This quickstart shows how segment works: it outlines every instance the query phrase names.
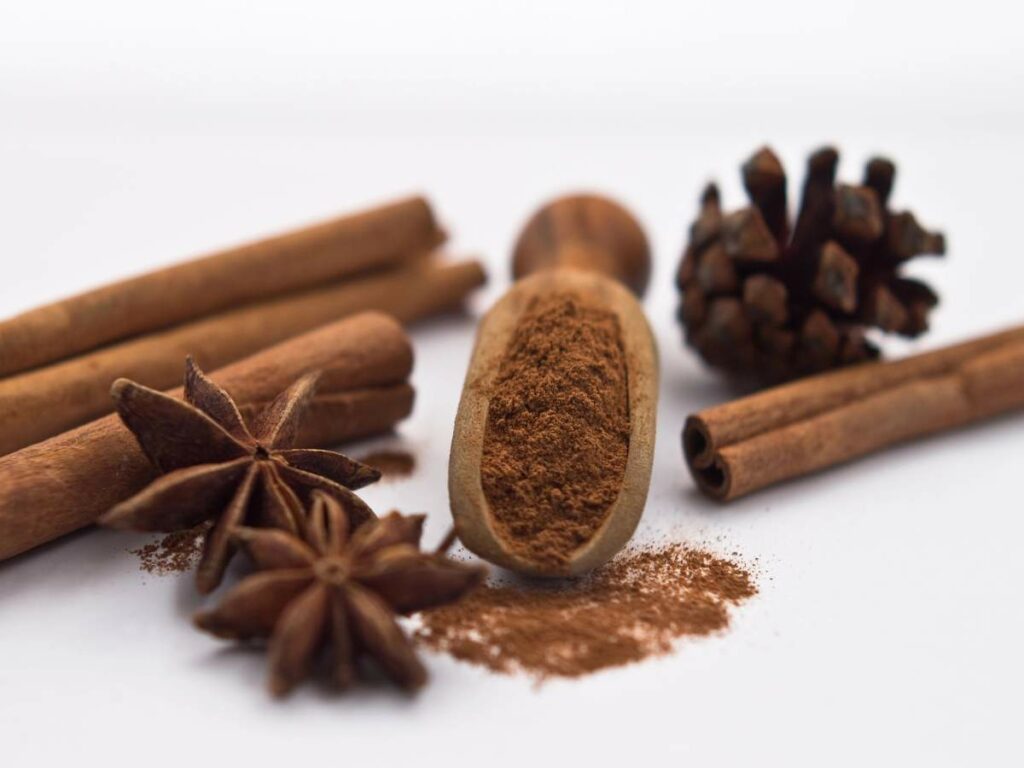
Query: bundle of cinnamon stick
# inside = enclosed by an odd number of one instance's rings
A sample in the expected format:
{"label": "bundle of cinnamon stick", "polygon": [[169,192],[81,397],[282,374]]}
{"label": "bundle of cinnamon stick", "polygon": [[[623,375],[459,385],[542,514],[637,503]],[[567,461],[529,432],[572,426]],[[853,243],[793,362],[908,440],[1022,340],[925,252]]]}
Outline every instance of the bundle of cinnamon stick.
{"label": "bundle of cinnamon stick", "polygon": [[0,428],[0,561],[88,524],[153,479],[153,470],[132,436],[114,415],[109,390],[113,381],[123,376],[155,389],[171,389],[181,382],[185,356],[190,354],[230,392],[249,417],[301,375],[316,368],[326,370],[299,442],[308,447],[327,446],[389,430],[412,411],[413,391],[407,380],[412,368],[412,347],[400,324],[459,307],[486,278],[478,261],[445,264],[430,255],[446,238],[426,200],[416,197],[234,248],[87,292],[0,322]]}
{"label": "bundle of cinnamon stick", "polygon": [[[267,349],[215,372],[212,377],[250,414],[304,374],[314,370],[323,370],[317,395],[298,442],[309,447],[324,446],[385,431],[411,412],[414,392],[406,381],[414,363],[410,341],[396,320],[379,313],[364,313],[326,326]],[[111,507],[139,491],[157,475],[132,434],[113,413],[105,417],[0,458],[0,561],[90,524]],[[181,397],[180,387],[169,393]]]}
{"label": "bundle of cinnamon stick", "polygon": [[710,497],[726,502],[773,484],[874,452],[890,445],[970,423],[1024,407],[1024,326],[897,361],[863,364],[798,381],[702,411],[688,418],[683,431],[683,449],[691,473],[699,489]]}
{"label": "bundle of cinnamon stick", "polygon": [[113,411],[108,388],[120,376],[162,390],[179,381],[183,357],[191,353],[203,368],[213,369],[333,320],[362,311],[382,310],[406,323],[457,307],[486,277],[476,260],[444,265],[429,255],[446,238],[426,200],[417,196],[355,215],[346,216],[123,281],[26,312],[0,323],[0,377],[0,444],[0,457]]}

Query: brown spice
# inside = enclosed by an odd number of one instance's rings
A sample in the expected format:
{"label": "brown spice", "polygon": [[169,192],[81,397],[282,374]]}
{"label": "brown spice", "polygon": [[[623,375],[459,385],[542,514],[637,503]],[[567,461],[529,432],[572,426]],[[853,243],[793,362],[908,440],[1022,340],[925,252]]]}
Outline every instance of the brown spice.
{"label": "brown spice", "polygon": [[[186,353],[193,353],[205,368],[216,368],[341,317],[367,310],[383,311],[405,324],[457,308],[468,293],[485,281],[481,265],[473,261],[450,264],[420,259],[406,266],[276,298],[191,321],[162,332],[138,336],[62,361],[0,380],[0,455],[15,451],[111,412],[109,384],[118,377],[132,378],[156,389],[174,387],[180,374],[180,362]],[[5,350],[0,338],[0,359]]]}
{"label": "brown spice", "polygon": [[207,532],[210,527],[209,523],[202,523],[192,528],[167,534],[158,540],[130,551],[140,559],[140,569],[144,572],[161,576],[186,572],[192,569],[198,564]]}
{"label": "brown spice", "polygon": [[210,379],[189,356],[186,360],[184,401],[125,379],[114,382],[111,391],[119,415],[161,476],[134,496],[113,506],[98,521],[109,527],[147,531],[171,531],[189,528],[205,520],[214,520],[196,574],[197,589],[205,595],[218,586],[235,551],[231,538],[236,527],[254,521],[300,534],[306,526],[304,507],[314,489],[330,493],[345,504],[356,525],[374,517],[373,511],[352,492],[378,480],[381,474],[337,452],[294,448],[299,429],[322,375],[319,371],[306,374],[280,394],[251,424],[246,424],[231,395]]}
{"label": "brown spice", "polygon": [[258,570],[236,585],[214,609],[200,612],[194,619],[197,626],[225,639],[246,640],[268,636],[271,693],[282,697],[317,667],[315,661],[321,649],[331,649],[329,669],[335,685],[343,689],[353,682],[358,657],[370,656],[397,685],[411,691],[425,684],[427,675],[409,639],[395,618],[453,601],[478,585],[486,575],[484,568],[457,563],[439,554],[425,553],[419,549],[425,515],[404,516],[395,512],[359,525],[347,514],[345,501],[316,489],[313,493],[303,538],[281,530],[239,526],[234,532]]}
{"label": "brown spice", "polygon": [[366,455],[360,458],[359,462],[381,472],[384,480],[407,477],[414,472],[416,464],[415,456],[409,452],[389,450],[379,450]]}
{"label": "brown spice", "polygon": [[620,490],[628,453],[630,428],[627,372],[618,319],[613,313],[590,305],[582,296],[558,292],[535,299],[521,317],[495,381],[489,407],[481,461],[481,483],[500,535],[521,555],[541,564],[561,564],[599,528]]}
{"label": "brown spice", "polygon": [[855,459],[900,443],[971,424],[1024,407],[1024,325],[896,361],[867,363],[838,372],[807,378],[706,409],[687,418],[682,437],[684,455],[697,486],[704,494],[721,501],[730,501],[776,483]]}
{"label": "brown spice", "polygon": [[[406,263],[445,240],[427,200],[415,197],[257,241],[111,284],[32,310],[0,323],[0,376],[78,355],[119,340],[145,334],[228,309],[311,288],[360,273]],[[171,359],[182,356],[176,349]]]}
{"label": "brown spice", "polygon": [[482,587],[455,604],[424,612],[417,638],[428,647],[500,673],[524,672],[542,680],[551,676],[575,677],[669,653],[678,637],[709,635],[729,627],[729,608],[758,593],[752,574],[742,565],[703,550],[672,544],[650,548],[629,550],[587,577],[572,582],[538,582]]}
{"label": "brown spice", "polygon": [[[0,560],[6,559],[92,523],[104,512],[144,488],[158,474],[134,437],[116,415],[112,415],[0,458]],[[413,365],[410,341],[396,321],[380,313],[365,313],[326,325],[219,370],[216,377],[239,404],[267,403],[283,388],[309,370],[324,369],[328,373],[318,392],[329,397],[351,394],[354,399],[347,404],[328,401],[328,408],[315,411],[317,415],[344,413],[347,406],[379,407],[379,396],[405,381]],[[336,445],[351,438],[393,428],[392,420],[375,421],[375,415],[358,412],[355,419],[324,419],[314,432],[318,444]],[[408,403],[408,392],[397,395]],[[180,388],[170,393],[180,398]]]}

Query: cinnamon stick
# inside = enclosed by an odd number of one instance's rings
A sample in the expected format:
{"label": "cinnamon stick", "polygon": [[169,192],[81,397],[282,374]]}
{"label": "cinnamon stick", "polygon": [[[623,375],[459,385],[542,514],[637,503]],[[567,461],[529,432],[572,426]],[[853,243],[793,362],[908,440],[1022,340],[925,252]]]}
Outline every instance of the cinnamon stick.
{"label": "cinnamon stick", "polygon": [[802,380],[702,411],[688,418],[683,433],[684,454],[696,484],[705,494],[726,502],[775,483],[846,461],[903,441],[978,421],[1013,409],[1024,408],[1024,326],[1020,327],[894,362],[867,363]]}
{"label": "cinnamon stick", "polygon": [[395,265],[412,256],[434,248],[445,239],[426,200],[418,196],[356,214],[337,218],[98,288],[24,313],[0,323],[0,375],[6,375],[70,357],[122,339],[160,329],[244,304],[307,288],[361,272]]}
{"label": "cinnamon stick", "polygon": [[[327,448],[335,446],[344,441],[354,440],[386,432],[412,413],[414,401],[414,388],[407,383],[344,392],[321,394],[315,397],[299,430],[298,444],[312,448]],[[245,419],[250,420],[270,402],[242,405],[240,409]]]}
{"label": "cinnamon stick", "polygon": [[116,378],[127,377],[157,390],[171,387],[181,378],[182,359],[190,353],[204,369],[211,370],[330,321],[362,311],[380,309],[406,323],[459,306],[470,292],[486,280],[481,265],[475,261],[444,265],[418,261],[406,267],[225,312],[168,330],[134,339],[0,381],[0,455],[10,453],[113,411],[108,388]]}
{"label": "cinnamon stick", "polygon": [[[138,491],[154,478],[154,472],[135,440],[114,414],[0,458],[0,561],[89,524],[110,507]],[[404,385],[412,367],[412,349],[408,338],[396,320],[378,313],[364,313],[326,326],[263,351],[214,373],[214,377],[241,405],[268,401],[306,371],[321,370],[319,415],[352,414],[351,410],[361,406],[378,407],[397,418],[411,404],[409,391]],[[321,418],[305,434],[323,445],[391,426],[389,419],[366,413],[364,419],[348,421]],[[171,393],[181,395],[180,387]]]}

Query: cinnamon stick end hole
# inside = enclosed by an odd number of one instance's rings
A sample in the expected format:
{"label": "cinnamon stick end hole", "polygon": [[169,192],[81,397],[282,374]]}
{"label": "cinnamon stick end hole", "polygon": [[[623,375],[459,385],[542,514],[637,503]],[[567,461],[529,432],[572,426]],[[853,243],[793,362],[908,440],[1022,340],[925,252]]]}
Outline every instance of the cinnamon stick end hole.
{"label": "cinnamon stick end hole", "polygon": [[698,418],[690,417],[685,424],[682,437],[683,449],[688,466],[695,481],[704,493],[718,499],[723,499],[729,494],[730,478],[727,468],[716,454],[707,426]]}
{"label": "cinnamon stick end hole", "polygon": [[707,429],[697,418],[689,417],[685,424],[682,437],[684,453],[688,463],[695,468],[705,467],[713,462],[713,449]]}
{"label": "cinnamon stick end hole", "polygon": [[718,500],[724,500],[729,492],[730,481],[728,473],[724,465],[720,461],[716,460],[702,469],[691,465],[691,471],[695,480],[701,489],[706,494]]}

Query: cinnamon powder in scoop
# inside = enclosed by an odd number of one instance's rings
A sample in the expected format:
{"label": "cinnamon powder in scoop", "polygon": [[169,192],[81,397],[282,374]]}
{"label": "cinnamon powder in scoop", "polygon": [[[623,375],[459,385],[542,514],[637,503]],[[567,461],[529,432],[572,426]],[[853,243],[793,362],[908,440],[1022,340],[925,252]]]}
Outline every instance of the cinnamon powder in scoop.
{"label": "cinnamon powder in scoop", "polygon": [[618,319],[613,313],[593,305],[584,297],[569,293],[558,293],[536,298],[520,318],[498,372],[491,395],[483,441],[480,477],[497,532],[520,556],[544,565],[561,565],[598,530],[620,490],[629,448],[630,426],[627,368]]}

